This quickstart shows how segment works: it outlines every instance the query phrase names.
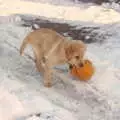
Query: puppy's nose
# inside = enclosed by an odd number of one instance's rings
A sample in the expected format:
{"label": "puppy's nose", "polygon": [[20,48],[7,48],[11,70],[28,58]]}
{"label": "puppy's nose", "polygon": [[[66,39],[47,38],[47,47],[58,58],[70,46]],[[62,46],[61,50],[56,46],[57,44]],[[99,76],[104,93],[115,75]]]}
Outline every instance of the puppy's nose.
{"label": "puppy's nose", "polygon": [[69,64],[69,69],[72,69],[73,67],[73,65]]}
{"label": "puppy's nose", "polygon": [[79,66],[82,67],[84,66],[83,63],[80,63]]}

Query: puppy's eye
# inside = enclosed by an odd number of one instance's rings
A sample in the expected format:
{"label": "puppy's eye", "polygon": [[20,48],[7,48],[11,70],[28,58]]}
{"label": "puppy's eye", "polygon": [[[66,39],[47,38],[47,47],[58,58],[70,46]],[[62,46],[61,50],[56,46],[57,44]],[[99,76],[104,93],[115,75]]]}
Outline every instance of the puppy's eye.
{"label": "puppy's eye", "polygon": [[76,59],[79,59],[79,56],[75,56]]}

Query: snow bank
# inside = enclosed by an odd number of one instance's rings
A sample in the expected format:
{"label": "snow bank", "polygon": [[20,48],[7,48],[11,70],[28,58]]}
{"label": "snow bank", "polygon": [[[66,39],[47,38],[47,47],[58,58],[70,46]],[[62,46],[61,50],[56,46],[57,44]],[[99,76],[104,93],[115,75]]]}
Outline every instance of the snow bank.
{"label": "snow bank", "polygon": [[[82,21],[91,21],[97,23],[101,23],[106,24],[120,21],[120,13],[119,13],[112,9],[107,9],[103,7],[99,6],[91,6],[86,9],[84,9],[79,6],[80,7],[68,6],[57,6],[49,4],[37,3],[37,4],[32,2],[16,0],[12,0],[12,2],[8,0],[1,0],[0,13],[1,15],[6,16],[4,15],[17,14],[32,14],[42,16],[47,16],[49,18],[55,18],[63,20]],[[10,6],[12,7],[9,7]],[[29,9],[30,8],[32,9]]]}

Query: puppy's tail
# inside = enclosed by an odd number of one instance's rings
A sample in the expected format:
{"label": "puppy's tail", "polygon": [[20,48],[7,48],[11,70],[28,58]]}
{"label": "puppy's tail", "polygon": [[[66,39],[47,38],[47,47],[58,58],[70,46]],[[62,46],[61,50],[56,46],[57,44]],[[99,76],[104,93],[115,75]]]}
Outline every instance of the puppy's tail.
{"label": "puppy's tail", "polygon": [[22,55],[24,51],[24,50],[29,42],[29,38],[27,36],[23,41],[23,42],[20,48],[20,55]]}

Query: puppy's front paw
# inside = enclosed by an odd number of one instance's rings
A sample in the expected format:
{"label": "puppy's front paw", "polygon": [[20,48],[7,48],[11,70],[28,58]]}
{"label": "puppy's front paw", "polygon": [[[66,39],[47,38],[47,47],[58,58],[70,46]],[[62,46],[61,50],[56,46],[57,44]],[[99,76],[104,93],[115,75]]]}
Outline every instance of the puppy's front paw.
{"label": "puppy's front paw", "polygon": [[49,88],[53,86],[52,85],[51,83],[44,83],[44,86]]}

